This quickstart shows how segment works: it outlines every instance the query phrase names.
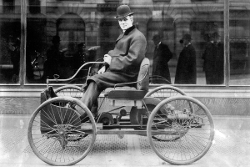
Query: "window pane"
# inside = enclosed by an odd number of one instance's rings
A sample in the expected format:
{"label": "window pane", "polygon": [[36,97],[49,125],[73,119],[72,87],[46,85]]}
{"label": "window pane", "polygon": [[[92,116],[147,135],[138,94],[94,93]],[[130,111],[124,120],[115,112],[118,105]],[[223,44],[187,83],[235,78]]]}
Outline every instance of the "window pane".
{"label": "window pane", "polygon": [[[224,84],[224,70],[223,37],[224,31],[223,27],[224,23],[223,18],[223,2],[219,1],[187,1],[183,2],[166,0],[139,0],[137,1],[127,1],[134,13],[134,23],[139,30],[146,36],[148,43],[146,56],[150,59],[151,63],[150,73],[151,83],[163,84],[167,83],[186,84]],[[106,53],[115,46],[115,42],[121,31],[118,23],[114,16],[116,16],[116,9],[120,2],[119,0],[108,0],[98,3],[98,1],[51,1],[29,0],[27,24],[27,62],[27,81],[30,83],[44,83],[47,77],[53,78],[53,74],[59,74],[61,78],[67,78],[73,75],[79,66],[87,61],[94,61],[101,60]],[[86,74],[86,69],[79,78],[81,82]],[[180,44],[180,40],[184,37],[184,44]],[[189,42],[193,43],[190,50]]]}
{"label": "window pane", "polygon": [[[27,72],[26,74],[28,83],[45,83],[46,78],[53,78],[56,73],[62,78],[67,78],[72,76],[76,71],[85,61],[84,56],[85,54],[86,38],[85,34],[87,33],[85,25],[86,20],[79,15],[84,13],[87,10],[82,11],[82,6],[73,7],[70,2],[64,6],[60,6],[60,2],[56,1],[45,1],[35,0],[37,1],[30,0],[29,3],[27,18]],[[98,42],[94,41],[95,45]]]}
{"label": "window pane", "polygon": [[249,53],[250,27],[250,13],[249,6],[250,8],[250,3],[249,1],[245,1],[241,3],[238,3],[238,1],[232,1],[230,4],[230,58],[230,85],[249,85],[250,83],[250,74],[249,57]]}
{"label": "window pane", "polygon": [[20,25],[21,15],[20,13],[21,9],[20,4],[14,3],[14,0],[4,0],[0,8],[0,59],[0,84],[5,84],[18,83],[19,81],[19,77],[20,57],[20,51],[21,23]]}
{"label": "window pane", "polygon": [[[223,2],[213,1],[207,1],[203,2],[199,1],[192,1],[185,4],[172,3],[170,4],[167,3],[163,4],[164,8],[160,8],[161,3],[158,3],[159,7],[156,7],[157,3],[154,4],[154,10],[152,10],[152,16],[148,23],[147,29],[149,45],[148,53],[152,60],[153,65],[152,74],[154,83],[164,83],[163,77],[169,80],[168,76],[170,73],[171,83],[180,84],[202,84],[215,85],[224,84],[224,56],[223,41],[224,27]],[[160,35],[162,44],[158,44],[160,40],[159,40],[157,35]]]}

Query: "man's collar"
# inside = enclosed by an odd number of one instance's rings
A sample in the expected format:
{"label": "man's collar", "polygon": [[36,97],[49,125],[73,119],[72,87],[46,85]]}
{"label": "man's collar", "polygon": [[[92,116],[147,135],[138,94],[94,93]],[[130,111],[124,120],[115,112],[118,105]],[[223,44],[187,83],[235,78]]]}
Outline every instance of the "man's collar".
{"label": "man's collar", "polygon": [[135,27],[134,24],[133,26],[127,29],[124,33],[124,35],[128,35]]}
{"label": "man's collar", "polygon": [[157,48],[160,46],[161,42],[161,40],[159,43],[154,46]]}
{"label": "man's collar", "polygon": [[184,47],[189,47],[187,46],[191,45],[191,42],[190,42]]}

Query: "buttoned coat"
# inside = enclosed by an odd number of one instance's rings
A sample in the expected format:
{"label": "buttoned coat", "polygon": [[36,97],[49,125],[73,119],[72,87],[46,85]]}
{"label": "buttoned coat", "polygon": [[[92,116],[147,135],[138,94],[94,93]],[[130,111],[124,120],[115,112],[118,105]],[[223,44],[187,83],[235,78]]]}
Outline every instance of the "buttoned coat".
{"label": "buttoned coat", "polygon": [[204,64],[203,68],[205,72],[206,78],[206,83],[209,84],[223,84],[224,80],[224,49],[223,44],[219,42],[220,43],[213,42],[209,42],[206,46],[206,47],[202,56],[202,57],[204,60]]}
{"label": "buttoned coat", "polygon": [[167,45],[161,42],[157,47],[154,52],[153,63],[153,70],[152,75],[164,77],[166,79],[171,83],[170,71],[169,70],[168,63],[169,61],[172,57],[173,56],[171,51],[170,50]]}
{"label": "buttoned coat", "polygon": [[190,45],[184,47],[179,56],[176,72],[175,81],[176,84],[196,84],[197,75],[196,72],[196,52],[192,44],[188,44]]}
{"label": "buttoned coat", "polygon": [[92,81],[96,82],[99,90],[101,91],[109,87],[113,87],[116,83],[120,83],[136,81],[137,77],[140,67],[140,65],[145,56],[146,51],[147,43],[145,36],[134,26],[132,26],[132,27],[128,29],[117,38],[116,43],[114,49],[109,51],[108,54],[112,57],[110,66],[106,72],[102,74],[97,74],[87,79],[87,84],[91,81]]}

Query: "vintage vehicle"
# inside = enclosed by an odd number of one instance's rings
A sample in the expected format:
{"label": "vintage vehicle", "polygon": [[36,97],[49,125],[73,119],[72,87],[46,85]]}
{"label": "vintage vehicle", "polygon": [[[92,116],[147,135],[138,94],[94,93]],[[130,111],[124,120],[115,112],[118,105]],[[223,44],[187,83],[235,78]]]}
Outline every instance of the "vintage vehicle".
{"label": "vintage vehicle", "polygon": [[[41,104],[34,112],[31,117],[28,128],[28,141],[34,153],[43,161],[51,165],[72,165],[77,163],[86,157],[93,147],[97,135],[103,135],[116,134],[121,138],[125,135],[139,135],[147,137],[151,147],[158,156],[165,161],[171,164],[190,164],[202,158],[207,152],[211,146],[214,138],[214,126],[212,117],[206,106],[196,99],[188,96],[179,88],[169,85],[160,86],[152,90],[148,91],[149,83],[149,60],[146,57],[142,62],[137,82],[117,84],[114,88],[104,91],[103,96],[98,98],[98,116],[94,117],[90,110],[78,99],[84,94],[80,86],[70,84],[62,86],[55,90],[49,85],[52,82],[58,82],[72,80],[83,67],[92,64],[97,64],[101,62],[90,62],[86,63],[79,68],[75,75],[68,79],[62,79],[56,78],[47,80],[48,86],[41,94]],[[85,120],[81,120],[79,112],[75,109],[78,105],[87,115]],[[109,103],[108,111],[105,111],[103,105]]]}

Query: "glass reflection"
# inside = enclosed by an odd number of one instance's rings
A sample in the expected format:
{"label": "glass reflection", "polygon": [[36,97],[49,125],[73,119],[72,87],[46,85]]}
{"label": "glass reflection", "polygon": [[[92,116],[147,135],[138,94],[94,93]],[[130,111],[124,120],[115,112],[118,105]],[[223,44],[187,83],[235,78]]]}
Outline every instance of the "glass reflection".
{"label": "glass reflection", "polygon": [[[136,12],[135,23],[136,27],[146,36],[148,43],[146,56],[151,60],[150,77],[151,84],[171,84],[224,85],[224,50],[223,46],[224,32],[224,13],[223,1],[176,1],[141,0],[139,1],[126,1],[132,10]],[[59,74],[61,78],[67,78],[74,74],[80,64],[89,61],[99,61],[107,51],[114,47],[114,42],[119,34],[119,27],[114,17],[116,14],[116,8],[122,1],[115,0],[97,1],[87,1],[27,0],[27,27],[26,66],[26,83],[44,83],[47,77],[53,78],[55,73]],[[13,38],[20,38],[20,29],[12,27],[20,27],[20,5],[15,1],[9,1],[3,0],[3,8],[2,12],[7,13],[9,19],[5,19],[6,14],[1,13],[2,18],[1,21],[1,40],[1,83],[8,83],[13,82],[11,77],[14,73],[9,51],[9,36],[16,36]],[[231,74],[242,73],[241,68],[248,68],[247,64],[242,59],[235,56],[236,52],[240,52],[237,43],[243,41],[231,42]],[[195,55],[185,60],[183,64],[193,66],[186,68],[182,65],[177,68],[181,58],[181,53],[186,46],[179,42],[185,34],[190,34],[192,45],[195,51]],[[58,48],[60,55],[60,63],[54,63],[48,68],[49,60],[48,51],[53,45],[53,39],[56,35],[61,39]],[[164,51],[156,51],[154,37],[160,35],[160,43],[167,46]],[[244,20],[239,21],[235,19],[230,24],[237,28],[244,27],[247,29],[248,23]],[[78,76],[79,80],[74,82],[84,82],[85,72]],[[212,47],[213,34],[217,32],[216,42],[216,46]],[[187,79],[183,79],[179,82],[178,76],[179,70]],[[159,52],[165,52],[162,59],[156,58]],[[247,51],[248,45],[239,44],[243,50]],[[210,54],[207,50],[213,50]],[[239,67],[240,62],[244,63]],[[235,38],[239,37],[236,33]],[[58,68],[56,71],[52,68]]]}
{"label": "glass reflection", "polygon": [[242,3],[241,3],[237,8],[236,3],[232,3],[230,7],[229,19],[230,33],[229,31],[230,41],[230,85],[249,85],[250,83],[250,77],[249,54],[249,50],[250,28],[249,20],[250,12],[249,8],[250,6],[250,1],[246,2]]}
{"label": "glass reflection", "polygon": [[20,4],[15,2],[14,0],[2,0],[2,4],[0,7],[2,10],[0,10],[0,64],[0,84],[7,84],[18,83],[19,81],[20,58],[20,48],[21,26],[20,9]]}

